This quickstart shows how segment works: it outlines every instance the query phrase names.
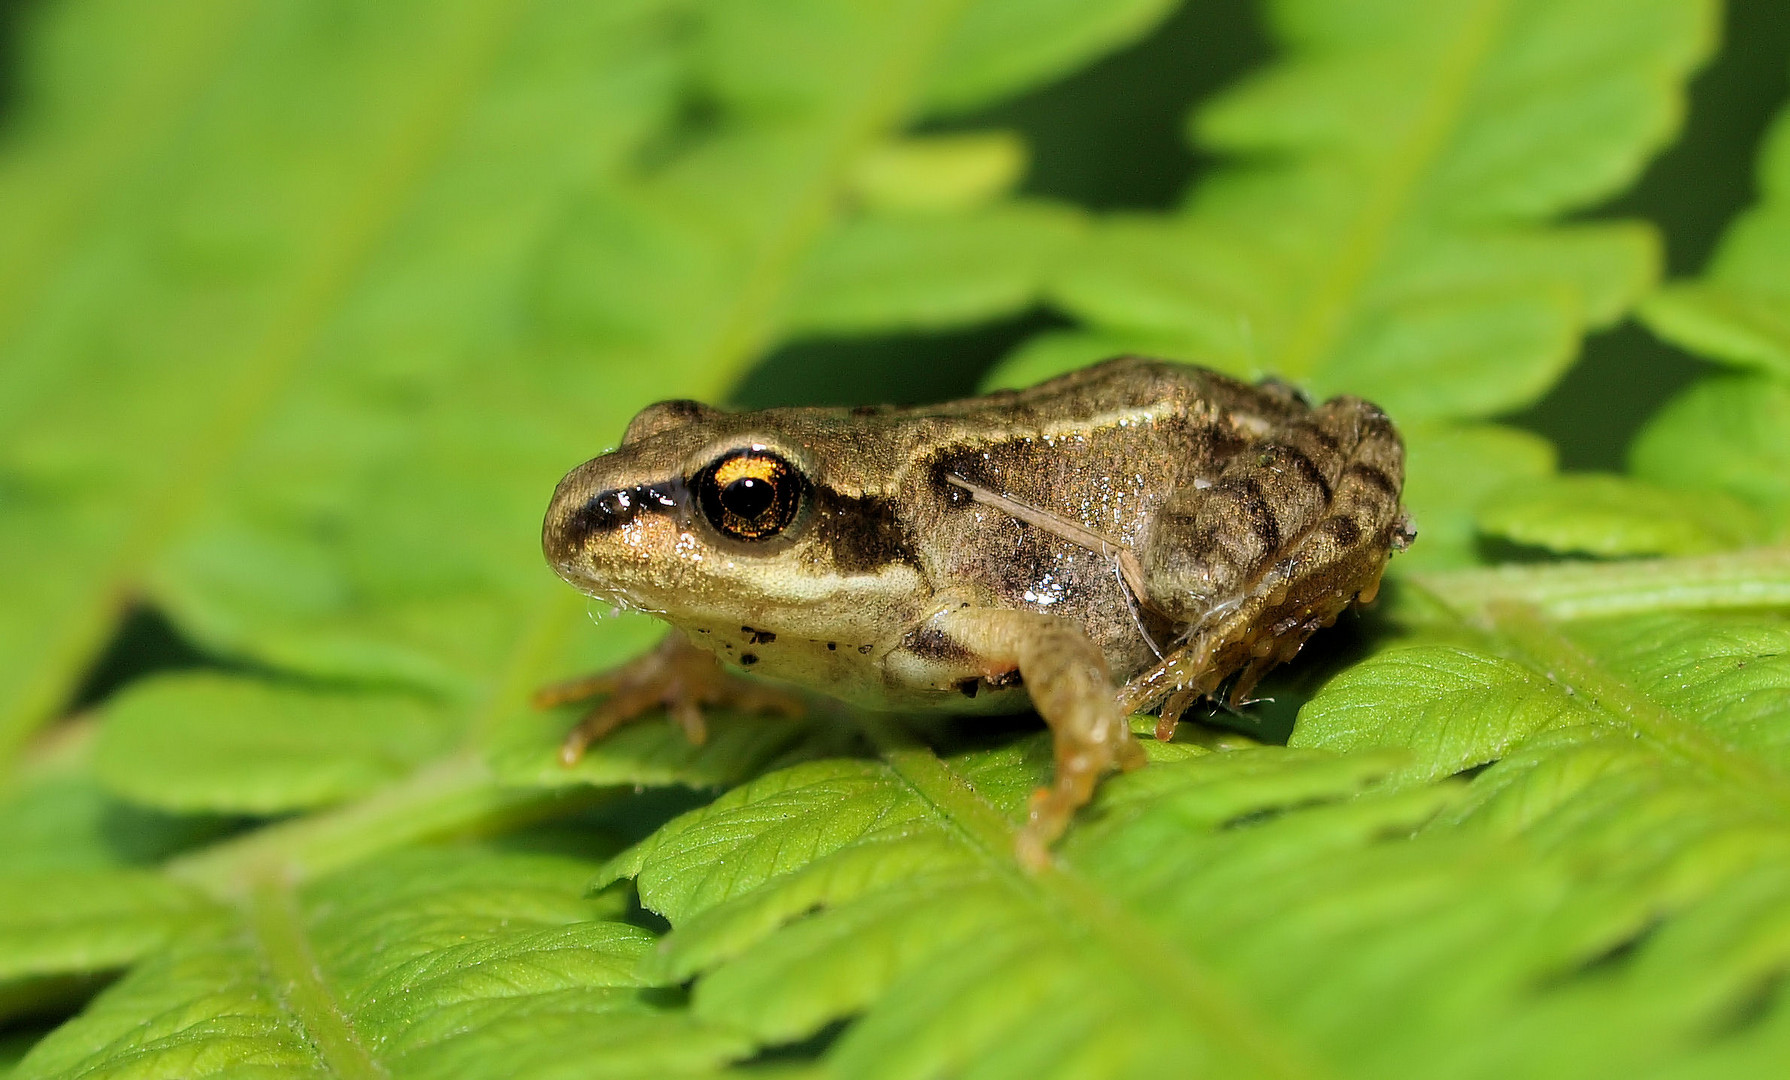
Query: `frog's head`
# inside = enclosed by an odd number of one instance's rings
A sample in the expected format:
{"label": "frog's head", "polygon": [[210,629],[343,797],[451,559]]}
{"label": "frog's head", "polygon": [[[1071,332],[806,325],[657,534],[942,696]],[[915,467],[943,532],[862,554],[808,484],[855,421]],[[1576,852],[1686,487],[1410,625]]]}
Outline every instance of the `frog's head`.
{"label": "frog's head", "polygon": [[593,598],[656,614],[685,627],[744,623],[825,637],[857,624],[876,625],[911,596],[918,583],[908,539],[888,497],[865,490],[851,443],[852,433],[829,424],[817,409],[729,413],[690,401],[652,405],[632,420],[620,447],[574,469],[560,482],[548,510],[543,531],[544,554],[560,576]]}

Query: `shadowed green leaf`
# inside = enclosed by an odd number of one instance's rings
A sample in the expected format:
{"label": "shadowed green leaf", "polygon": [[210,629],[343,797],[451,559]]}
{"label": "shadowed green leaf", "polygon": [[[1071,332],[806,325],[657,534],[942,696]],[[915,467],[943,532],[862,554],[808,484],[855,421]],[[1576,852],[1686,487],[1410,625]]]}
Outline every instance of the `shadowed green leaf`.
{"label": "shadowed green leaf", "polygon": [[1654,332],[1702,356],[1790,379],[1790,111],[1785,111],[1767,135],[1756,172],[1761,202],[1730,227],[1702,277],[1692,281],[1676,282],[1649,298],[1640,313]]}
{"label": "shadowed green leaf", "polygon": [[1171,0],[1111,0],[1105,3],[1088,3],[1083,0],[972,0],[933,63],[925,99],[928,106],[944,111],[961,111],[1062,74],[1090,58],[1140,36],[1172,8]]}

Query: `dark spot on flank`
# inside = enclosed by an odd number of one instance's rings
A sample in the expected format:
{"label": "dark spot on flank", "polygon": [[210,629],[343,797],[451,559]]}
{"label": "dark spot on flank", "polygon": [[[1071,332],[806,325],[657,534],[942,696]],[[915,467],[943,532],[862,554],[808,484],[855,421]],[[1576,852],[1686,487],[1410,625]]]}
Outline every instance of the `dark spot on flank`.
{"label": "dark spot on flank", "polygon": [[748,644],[755,645],[765,644],[774,642],[777,636],[774,632],[758,630],[748,626],[743,625],[739,628],[743,634],[747,635]]}
{"label": "dark spot on flank", "polygon": [[827,642],[826,646],[829,651],[837,651],[837,642]]}
{"label": "dark spot on flank", "polygon": [[872,650],[872,645],[868,644],[864,644],[857,647],[858,652],[863,655],[868,655]]}
{"label": "dark spot on flank", "polygon": [[1350,465],[1347,470],[1348,474],[1359,478],[1371,486],[1376,488],[1389,498],[1395,498],[1398,494],[1398,489],[1391,477],[1378,467],[1362,462],[1357,462]]}
{"label": "dark spot on flank", "polygon": [[1353,518],[1345,516],[1339,516],[1331,519],[1327,527],[1330,533],[1340,546],[1347,548],[1353,546],[1359,541],[1361,534],[1361,529]]}
{"label": "dark spot on flank", "polygon": [[1023,685],[1023,677],[1017,667],[993,676],[986,677],[981,680],[989,689],[1006,689]]}
{"label": "dark spot on flank", "polygon": [[843,495],[817,484],[814,489],[815,513],[813,526],[818,542],[829,551],[829,566],[845,576],[874,574],[893,564],[913,564],[917,559],[911,540],[891,498],[876,496],[855,497]]}
{"label": "dark spot on flank", "polygon": [[980,678],[973,677],[961,681],[958,685],[959,692],[967,698],[974,699],[978,694],[981,683]]}
{"label": "dark spot on flank", "polygon": [[758,662],[758,656],[752,653],[744,653],[739,657],[739,662],[744,666],[751,666]]}
{"label": "dark spot on flank", "polygon": [[934,627],[923,626],[907,633],[901,645],[908,651],[921,658],[943,663],[964,662],[970,658],[969,652],[961,643]]}

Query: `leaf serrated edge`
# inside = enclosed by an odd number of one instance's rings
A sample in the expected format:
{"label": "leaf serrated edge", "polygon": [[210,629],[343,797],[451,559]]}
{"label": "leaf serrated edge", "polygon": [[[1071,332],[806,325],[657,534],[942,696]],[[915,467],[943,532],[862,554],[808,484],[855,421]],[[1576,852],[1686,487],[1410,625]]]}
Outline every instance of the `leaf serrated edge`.
{"label": "leaf serrated edge", "polygon": [[1486,611],[1489,628],[1500,642],[1513,648],[1526,663],[1553,682],[1561,684],[1612,720],[1677,758],[1690,763],[1733,788],[1746,791],[1755,802],[1771,807],[1780,815],[1790,820],[1790,779],[1761,760],[1737,752],[1696,725],[1683,720],[1613,672],[1560,631],[1533,606],[1509,602],[1492,604]]}
{"label": "leaf serrated edge", "polygon": [[1115,957],[1157,988],[1151,1000],[1178,1002],[1214,1040],[1261,1067],[1263,1075],[1311,1080],[1328,1075],[1313,1062],[1287,1045],[1219,980],[1059,860],[1035,873],[1022,869],[1015,854],[1016,833],[1008,821],[963,777],[928,749],[879,717],[865,716],[864,725],[870,738],[895,774],[955,828],[990,871],[1088,943]]}

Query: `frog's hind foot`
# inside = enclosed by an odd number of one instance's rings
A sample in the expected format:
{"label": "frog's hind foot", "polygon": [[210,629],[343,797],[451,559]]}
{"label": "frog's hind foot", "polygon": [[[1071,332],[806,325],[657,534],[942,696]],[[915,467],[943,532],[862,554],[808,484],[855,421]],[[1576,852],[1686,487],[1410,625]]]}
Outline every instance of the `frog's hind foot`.
{"label": "frog's hind foot", "polygon": [[681,633],[672,633],[655,650],[605,672],[544,687],[534,695],[533,704],[542,709],[602,697],[567,735],[560,749],[560,761],[568,767],[577,763],[591,745],[623,726],[661,709],[681,728],[691,745],[702,745],[708,736],[704,710],[720,708],[800,717],[805,708],[796,696],[729,674],[714,657],[691,646]]}

